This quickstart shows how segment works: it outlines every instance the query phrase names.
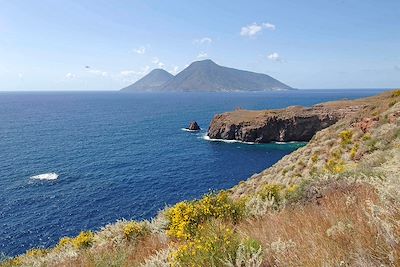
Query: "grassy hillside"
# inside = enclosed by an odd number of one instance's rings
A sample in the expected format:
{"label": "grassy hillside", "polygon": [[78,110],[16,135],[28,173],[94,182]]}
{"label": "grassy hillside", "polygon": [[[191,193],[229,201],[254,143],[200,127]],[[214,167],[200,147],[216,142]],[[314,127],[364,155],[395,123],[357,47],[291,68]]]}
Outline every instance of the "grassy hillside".
{"label": "grassy hillside", "polygon": [[364,109],[319,132],[306,146],[285,157],[272,167],[229,190],[207,195],[199,200],[182,202],[163,211],[151,222],[121,221],[107,226],[99,232],[82,232],[78,237],[61,239],[58,245],[51,249],[34,249],[21,256],[3,262],[2,266],[298,266],[400,266],[400,89],[362,100]]}

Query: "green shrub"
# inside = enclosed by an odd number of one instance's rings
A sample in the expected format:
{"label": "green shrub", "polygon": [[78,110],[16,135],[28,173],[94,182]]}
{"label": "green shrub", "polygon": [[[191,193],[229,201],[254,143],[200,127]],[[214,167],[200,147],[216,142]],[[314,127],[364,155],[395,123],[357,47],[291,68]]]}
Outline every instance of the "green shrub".
{"label": "green shrub", "polygon": [[66,237],[62,238],[56,246],[55,249],[59,250],[67,246],[71,246],[77,249],[87,248],[91,246],[93,244],[94,238],[94,233],[90,231],[82,231],[78,236],[74,238]]}
{"label": "green shrub", "polygon": [[127,240],[131,240],[133,238],[143,237],[144,236],[151,232],[150,231],[148,227],[145,224],[136,222],[134,221],[130,221],[132,222],[129,222],[123,227],[124,235]]}
{"label": "green shrub", "polygon": [[350,152],[350,155],[351,159],[354,159],[357,153],[359,148],[359,144],[358,143],[354,145]]}
{"label": "green shrub", "polygon": [[172,207],[165,212],[165,215],[169,222],[167,233],[169,236],[181,239],[190,239],[195,235],[200,225],[208,220],[215,218],[226,220],[236,223],[244,216],[245,206],[243,201],[235,201],[230,198],[227,192],[223,191],[218,194],[211,194],[207,195],[200,200],[188,202],[188,201],[181,202]]}
{"label": "green shrub", "polygon": [[366,143],[367,147],[367,151],[370,152],[372,152],[378,149],[376,145],[377,144],[377,140],[375,139],[371,139],[373,138],[369,139]]}
{"label": "green shrub", "polygon": [[258,190],[258,195],[260,195],[263,200],[268,199],[273,199],[277,202],[279,202],[282,198],[282,191],[285,187],[283,185],[279,184],[267,184],[263,186],[259,192]]}
{"label": "green shrub", "polygon": [[234,258],[237,249],[240,243],[240,240],[237,234],[231,229],[216,223],[209,224],[206,224],[199,227],[199,231],[195,237],[191,240],[186,242],[170,255],[170,261],[172,266],[220,266],[223,260],[230,257]]}
{"label": "green shrub", "polygon": [[223,263],[230,262],[235,262],[238,252],[241,251],[241,257],[246,254],[253,254],[259,252],[261,248],[261,244],[257,240],[251,239],[241,239],[239,235],[231,228],[214,221],[201,226],[196,236],[192,240],[187,241],[174,252],[170,254],[169,259],[171,266],[227,266]]}
{"label": "green shrub", "polygon": [[94,236],[93,232],[89,231],[84,232],[83,230],[79,235],[72,240],[72,245],[76,248],[78,249],[87,248],[91,246],[93,244]]}
{"label": "green shrub", "polygon": [[353,134],[350,130],[347,130],[340,132],[339,136],[341,139],[341,145],[344,146],[352,143],[352,138]]}
{"label": "green shrub", "polygon": [[362,138],[363,141],[367,141],[371,139],[372,138],[370,134],[369,133],[365,133]]}
{"label": "green shrub", "polygon": [[343,173],[345,170],[345,168],[342,160],[341,159],[331,158],[333,159],[329,159],[327,163],[325,165],[325,169],[326,171],[331,173],[338,174]]}

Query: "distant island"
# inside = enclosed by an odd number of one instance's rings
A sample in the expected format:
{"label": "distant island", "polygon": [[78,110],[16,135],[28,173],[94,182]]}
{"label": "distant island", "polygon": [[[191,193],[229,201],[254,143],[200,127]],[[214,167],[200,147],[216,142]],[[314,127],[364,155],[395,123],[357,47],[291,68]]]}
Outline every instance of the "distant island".
{"label": "distant island", "polygon": [[195,61],[175,76],[162,69],[155,69],[145,76],[133,84],[121,89],[121,91],[139,92],[148,91],[183,91],[188,92],[192,91],[209,92],[222,92],[245,91],[261,91],[284,90],[294,90],[293,88],[279,81],[268,75],[221,66],[208,59],[209,60]]}

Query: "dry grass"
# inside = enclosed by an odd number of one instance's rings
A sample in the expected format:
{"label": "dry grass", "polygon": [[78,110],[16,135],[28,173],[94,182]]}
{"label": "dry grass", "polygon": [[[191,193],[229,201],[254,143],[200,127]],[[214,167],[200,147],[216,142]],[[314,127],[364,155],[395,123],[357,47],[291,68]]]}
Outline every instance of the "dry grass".
{"label": "dry grass", "polygon": [[[265,266],[378,266],[382,264],[386,266],[400,266],[400,244],[388,244],[387,239],[380,233],[381,226],[371,220],[369,206],[373,203],[379,206],[378,195],[370,185],[358,184],[336,186],[321,198],[305,205],[287,208],[279,212],[270,214],[260,218],[244,222],[238,227],[243,234],[259,240],[265,249],[264,262]],[[400,227],[396,228],[394,234],[400,235]],[[397,209],[396,219],[400,219],[400,210]],[[394,218],[386,218],[388,222]]]}
{"label": "dry grass", "polygon": [[45,265],[48,266],[60,266],[64,267],[77,266],[87,267],[102,266],[138,266],[151,256],[162,250],[167,248],[167,244],[163,239],[156,235],[150,235],[140,240],[135,244],[120,247],[106,246],[92,250],[85,251],[74,259],[69,258],[64,262],[58,262],[53,265]]}

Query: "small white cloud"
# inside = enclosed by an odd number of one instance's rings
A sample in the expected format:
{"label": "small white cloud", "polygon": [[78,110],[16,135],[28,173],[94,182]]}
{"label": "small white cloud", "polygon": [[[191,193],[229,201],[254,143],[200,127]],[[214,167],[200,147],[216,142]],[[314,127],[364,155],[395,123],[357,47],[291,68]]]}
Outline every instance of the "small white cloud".
{"label": "small white cloud", "polygon": [[276,52],[275,52],[273,53],[272,53],[267,56],[269,60],[276,61],[281,61],[281,59],[280,55]]}
{"label": "small white cloud", "polygon": [[124,77],[128,76],[137,75],[137,71],[131,70],[123,70],[125,71],[121,71],[120,74],[120,75]]}
{"label": "small white cloud", "polygon": [[21,73],[19,73],[18,76],[19,79],[22,79],[23,78],[23,74]]}
{"label": "small white cloud", "polygon": [[93,69],[88,69],[87,72],[92,74],[95,75],[106,77],[108,76],[108,73],[105,71]]}
{"label": "small white cloud", "polygon": [[264,29],[272,30],[272,31],[276,29],[276,26],[270,23],[262,23],[260,24],[255,23],[248,25],[241,28],[241,30],[240,35],[242,36],[253,37],[259,33]]}
{"label": "small white cloud", "polygon": [[204,58],[208,57],[208,54],[204,52],[200,52],[197,56],[197,58]]}
{"label": "small white cloud", "polygon": [[140,47],[133,50],[133,51],[138,54],[145,54],[146,52],[146,47],[142,46]]}
{"label": "small white cloud", "polygon": [[154,57],[152,61],[153,65],[154,64],[159,68],[164,68],[165,64],[164,63],[160,61],[158,57]]}
{"label": "small white cloud", "polygon": [[65,76],[66,79],[72,79],[76,78],[76,75],[72,73],[67,73]]}
{"label": "small white cloud", "polygon": [[264,28],[274,31],[276,28],[277,27],[273,24],[269,23],[264,23],[262,24]]}
{"label": "small white cloud", "polygon": [[141,76],[142,76],[148,73],[150,69],[150,66],[147,65],[141,68],[141,69],[137,71],[138,70],[124,70],[120,72],[120,76],[124,77]]}
{"label": "small white cloud", "polygon": [[192,42],[195,44],[210,44],[212,43],[212,39],[209,37],[202,37],[204,38],[196,39]]}
{"label": "small white cloud", "polygon": [[179,67],[178,66],[174,66],[172,70],[169,72],[172,73],[174,75],[176,75],[178,73],[179,69]]}

